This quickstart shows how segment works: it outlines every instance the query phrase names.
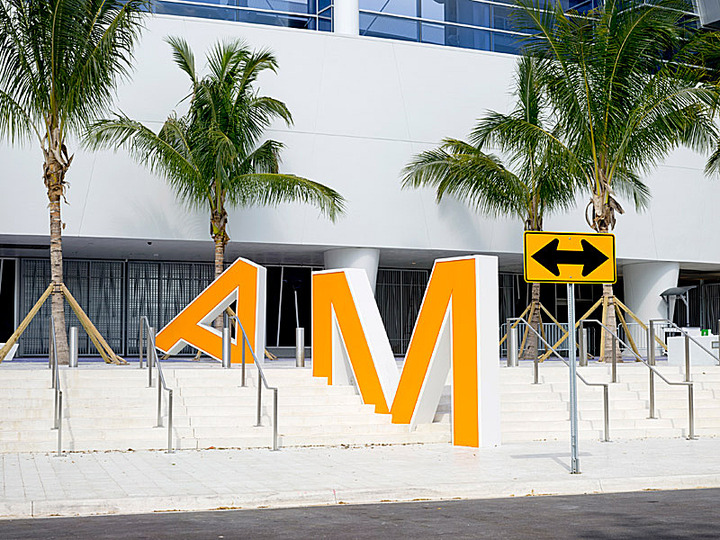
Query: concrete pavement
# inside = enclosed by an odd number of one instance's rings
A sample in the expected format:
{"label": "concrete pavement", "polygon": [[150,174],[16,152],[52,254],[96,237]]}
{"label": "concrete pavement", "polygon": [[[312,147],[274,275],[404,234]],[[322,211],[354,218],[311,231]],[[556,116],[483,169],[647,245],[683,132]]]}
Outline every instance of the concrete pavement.
{"label": "concrete pavement", "polygon": [[612,442],[582,442],[580,446],[581,475],[569,475],[569,446],[563,442],[541,442],[507,445],[489,449],[456,448],[449,445],[376,446],[361,448],[294,448],[274,452],[267,450],[219,450],[183,451],[173,454],[145,451],[90,453],[69,453],[65,458],[47,454],[0,454],[2,489],[0,496],[0,516],[6,518],[141,513],[224,509],[352,504],[398,501],[465,499],[597,493],[720,487],[720,439],[709,438],[691,441],[680,439],[654,439]]}

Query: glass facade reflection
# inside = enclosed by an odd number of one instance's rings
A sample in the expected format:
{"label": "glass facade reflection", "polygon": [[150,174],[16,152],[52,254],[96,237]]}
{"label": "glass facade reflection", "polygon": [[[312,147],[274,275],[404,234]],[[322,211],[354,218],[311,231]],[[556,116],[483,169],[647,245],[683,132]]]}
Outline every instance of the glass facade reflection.
{"label": "glass facade reflection", "polygon": [[512,2],[500,0],[479,1],[475,0],[360,0],[360,35],[380,37],[475,49],[517,54],[519,50],[519,40],[523,35],[514,31],[511,20]]}
{"label": "glass facade reflection", "polygon": [[[520,34],[512,30],[510,15],[512,8],[510,0],[360,0],[360,35],[370,36],[509,53],[517,53]],[[154,12],[165,14],[324,31],[333,31],[333,0],[158,0],[154,5]]]}
{"label": "glass facade reflection", "polygon": [[250,23],[315,30],[332,31],[332,5],[330,0],[308,0],[302,1],[278,0],[161,0],[154,3],[154,11],[159,14],[169,14],[173,15]]}
{"label": "glass facade reflection", "polygon": [[[359,0],[360,35],[514,54],[518,54],[523,34],[514,29],[512,18],[513,0]],[[325,31],[333,31],[333,0],[156,0],[154,10],[158,13]],[[600,6],[601,0],[549,0],[561,2],[564,9],[585,13]]]}

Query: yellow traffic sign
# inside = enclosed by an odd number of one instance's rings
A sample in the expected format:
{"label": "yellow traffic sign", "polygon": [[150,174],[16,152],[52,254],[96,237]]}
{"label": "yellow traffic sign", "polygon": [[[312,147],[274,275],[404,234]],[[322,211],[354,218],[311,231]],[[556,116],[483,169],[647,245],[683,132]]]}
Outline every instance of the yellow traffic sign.
{"label": "yellow traffic sign", "polygon": [[528,282],[577,283],[615,283],[617,278],[615,251],[615,238],[613,234],[593,233],[595,234],[526,231],[524,235],[524,278]]}

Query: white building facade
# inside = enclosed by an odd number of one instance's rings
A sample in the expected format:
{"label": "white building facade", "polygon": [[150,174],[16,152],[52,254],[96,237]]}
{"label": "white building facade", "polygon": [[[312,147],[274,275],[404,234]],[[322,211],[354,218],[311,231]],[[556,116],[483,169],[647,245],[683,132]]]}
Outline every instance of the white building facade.
{"label": "white building facade", "polygon": [[[497,254],[505,293],[502,316],[510,316],[527,301],[522,277],[522,222],[484,217],[452,199],[437,205],[432,190],[401,190],[401,170],[417,152],[436,146],[443,137],[466,138],[475,121],[488,110],[509,111],[517,35],[502,29],[503,3],[455,1],[455,13],[469,8],[475,26],[450,22],[450,6],[444,5],[443,23],[420,19],[441,5],[433,1],[417,3],[415,11],[383,15],[383,7],[343,0],[327,7],[315,3],[310,15],[287,15],[297,11],[289,1],[284,12],[261,9],[167,2],[161,10],[186,13],[151,15],[136,54],[136,72],[119,90],[115,108],[157,130],[172,110],[182,112],[189,81],[173,63],[166,36],[183,36],[200,59],[216,40],[241,38],[254,48],[268,47],[278,56],[279,73],[262,75],[258,91],[286,102],[294,117],[294,126],[275,125],[265,134],[284,143],[282,171],[310,178],[337,189],[347,200],[346,214],[333,224],[311,207],[291,203],[274,208],[237,208],[230,211],[227,262],[240,255],[272,268],[268,276],[268,345],[291,345],[294,326],[309,321],[309,273],[312,268],[363,267],[378,281],[378,297],[398,353],[406,344],[429,268],[435,258],[471,254]],[[115,348],[132,355],[138,315],[149,314],[160,325],[210,280],[213,251],[207,214],[184,207],[164,181],[133,162],[123,151],[90,153],[75,145],[63,221],[68,284],[94,317]],[[649,210],[637,214],[628,200],[616,228],[618,264],[625,281],[618,291],[642,319],[666,315],[660,292],[681,282],[712,283],[720,273],[720,244],[715,238],[720,182],[703,176],[705,157],[680,148],[646,179],[653,195]],[[0,255],[4,261],[0,298],[3,312],[2,333],[10,332],[48,283],[48,211],[41,175],[42,153],[37,146],[0,147],[4,198],[0,199]],[[584,217],[585,195],[571,212],[546,219],[546,230],[589,231]],[[711,296],[696,295],[700,320],[688,322],[707,327],[716,325]],[[47,333],[38,321],[33,340],[20,354],[41,354]],[[242,20],[268,18],[281,26],[205,18],[227,12]],[[496,9],[485,29],[478,8]],[[550,292],[556,308],[562,305],[561,295]],[[295,321],[294,302],[296,289],[300,310]]]}

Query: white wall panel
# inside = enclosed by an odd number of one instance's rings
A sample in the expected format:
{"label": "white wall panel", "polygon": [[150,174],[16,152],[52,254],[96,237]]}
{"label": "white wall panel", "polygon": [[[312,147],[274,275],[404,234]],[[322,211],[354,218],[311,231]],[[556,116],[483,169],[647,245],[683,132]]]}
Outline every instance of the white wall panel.
{"label": "white wall panel", "polygon": [[[279,74],[266,73],[260,80],[260,92],[286,101],[296,121],[290,130],[277,122],[268,134],[287,143],[282,170],[318,180],[339,190],[348,200],[348,214],[333,225],[312,208],[287,204],[276,208],[237,209],[230,212],[230,237],[237,242],[447,250],[486,253],[520,253],[522,224],[514,220],[480,217],[453,199],[437,205],[430,190],[400,190],[400,170],[415,153],[435,145],[445,136],[465,138],[476,119],[489,109],[506,110],[512,105],[512,73],[516,57],[494,53],[308,31],[164,16],[151,19],[137,53],[138,65],[132,82],[120,88],[117,108],[157,128],[187,94],[187,78],[172,64],[169,46],[163,41],[166,35],[184,35],[201,61],[205,49],[219,38],[242,37],[255,48],[268,47],[276,52],[280,65]],[[120,153],[89,154],[72,145],[76,156],[69,174],[69,203],[63,209],[67,236],[138,239],[209,240],[207,215],[183,207],[164,183]],[[703,157],[680,149],[647,178],[654,196],[649,210],[637,215],[626,200],[627,215],[618,217],[618,256],[630,260],[673,260],[688,263],[720,263],[720,244],[715,241],[716,207],[720,197],[720,183],[702,177]],[[37,147],[13,148],[0,146],[4,195],[0,200],[0,235],[47,235],[48,225],[45,192],[41,177],[41,153]],[[546,229],[586,230],[582,201],[572,213],[546,219]]]}

